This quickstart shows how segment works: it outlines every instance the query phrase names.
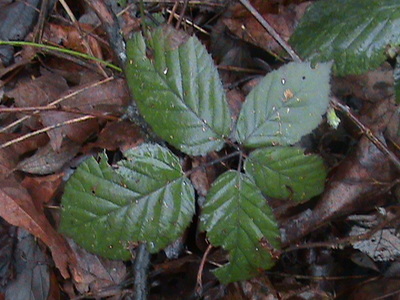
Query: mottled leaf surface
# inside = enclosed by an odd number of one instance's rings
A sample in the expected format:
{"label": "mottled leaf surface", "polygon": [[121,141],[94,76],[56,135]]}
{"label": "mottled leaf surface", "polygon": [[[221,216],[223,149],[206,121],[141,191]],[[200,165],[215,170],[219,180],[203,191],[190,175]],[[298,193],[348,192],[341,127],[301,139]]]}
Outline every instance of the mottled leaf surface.
{"label": "mottled leaf surface", "polygon": [[112,259],[130,259],[130,252],[126,249],[131,243],[146,242],[150,252],[154,253],[165,247],[179,237],[190,221],[194,213],[194,190],[182,171],[178,158],[167,149],[156,145],[145,144],[126,153],[128,160],[120,161],[118,170],[114,170],[108,165],[106,155],[101,155],[99,164],[93,157],[82,163],[68,182],[62,200],[63,209],[60,230],[72,238],[79,244],[90,251]]}
{"label": "mottled leaf surface", "polygon": [[304,155],[303,150],[298,148],[286,147],[272,147],[253,151],[249,156],[244,165],[246,171],[254,180],[256,184],[266,196],[284,199],[291,199],[297,201],[304,201],[323,192],[326,176],[326,170],[324,166],[322,158],[317,155]]}
{"label": "mottled leaf surface", "polygon": [[206,202],[202,208],[201,223],[202,230],[206,230],[208,238],[213,246],[220,246],[229,251],[229,263],[215,271],[216,276],[224,283],[248,279],[259,274],[261,270],[269,268],[274,264],[271,253],[274,249],[279,248],[279,229],[272,212],[261,192],[247,175],[234,171],[228,171],[219,177],[213,184],[207,196]]}
{"label": "mottled leaf surface", "polygon": [[290,41],[297,51],[299,55],[314,62],[335,61],[334,69],[338,75],[355,74],[360,74],[377,67],[386,60],[385,49],[389,44],[398,44],[400,39],[400,2],[396,0],[329,0],[315,2],[305,14]]}
{"label": "mottled leaf surface", "polygon": [[177,47],[173,45],[178,37],[176,31],[166,30],[161,28],[152,33],[147,43],[140,33],[136,34],[127,44],[128,63],[126,69],[128,84],[134,96],[142,115],[156,133],[173,146],[190,155],[204,155],[208,152],[221,149],[224,143],[224,138],[229,135],[231,128],[231,117],[223,88],[212,59],[204,47],[196,37],[191,37]]}
{"label": "mottled leaf surface", "polygon": [[322,121],[322,115],[326,112],[329,102],[329,95],[330,87],[329,83],[331,63],[324,63],[317,65],[313,70],[308,63],[290,63],[277,70],[266,75],[247,97],[239,116],[236,131],[236,138],[238,142],[248,147],[257,147],[275,145],[288,145],[299,141],[302,136],[311,132]]}

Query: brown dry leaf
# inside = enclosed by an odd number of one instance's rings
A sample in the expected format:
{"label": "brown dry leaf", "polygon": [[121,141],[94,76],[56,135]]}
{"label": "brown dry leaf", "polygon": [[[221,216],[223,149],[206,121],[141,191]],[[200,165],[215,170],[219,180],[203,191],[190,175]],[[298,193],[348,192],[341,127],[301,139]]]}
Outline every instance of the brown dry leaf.
{"label": "brown dry leaf", "polygon": [[[24,141],[2,149],[0,149],[0,179],[10,174],[15,168],[18,162],[20,156],[26,153],[36,149],[40,146],[47,142],[47,137],[43,134],[35,137],[31,139]],[[0,133],[0,144],[10,141],[20,136],[20,134]]]}
{"label": "brown dry leaf", "polygon": [[123,152],[129,149],[137,147],[137,146],[144,141],[140,135],[140,129],[136,125],[131,122],[125,121],[121,121],[117,122],[111,122],[107,123],[106,127],[99,133],[97,141],[88,145],[84,152],[88,152],[89,149],[96,147],[106,149],[110,151],[115,151],[119,149]]}
{"label": "brown dry leaf", "polygon": [[[46,134],[42,133],[43,134],[36,135],[12,145],[9,147],[4,148],[7,149],[11,149],[12,153],[17,157],[18,157],[27,153],[35,150],[47,144],[49,140]],[[23,134],[7,133],[0,133],[0,142],[1,144],[12,140],[20,137]]]}
{"label": "brown dry leaf", "polygon": [[[99,58],[103,57],[101,48],[97,40],[91,35],[94,30],[93,26],[88,24],[80,23],[76,24],[77,26],[62,25],[52,23],[48,23],[44,30],[43,35],[43,39],[44,39],[51,43],[64,46],[66,48],[74,50],[83,53],[87,53]],[[77,27],[78,25],[85,35],[85,38],[90,48],[92,53],[90,53],[85,45],[86,44],[83,40],[82,34],[78,31]]]}
{"label": "brown dry leaf", "polygon": [[[102,111],[111,114],[123,114],[125,107],[130,103],[130,95],[124,79],[116,79],[89,89],[84,90],[76,95],[62,102],[62,107],[75,108],[84,112],[97,111]],[[78,86],[68,91],[66,95],[83,88],[94,83],[89,83],[85,85]]]}
{"label": "brown dry leaf", "polygon": [[28,192],[31,196],[37,210],[42,212],[43,208],[43,205],[50,202],[58,194],[59,188],[63,181],[64,173],[53,174],[55,175],[41,176],[36,176],[34,177],[26,176],[23,180],[21,184]]}
{"label": "brown dry leaf", "polygon": [[75,265],[75,259],[68,245],[61,235],[56,232],[43,213],[38,211],[35,207],[29,194],[18,182],[12,179],[9,179],[0,181],[0,216],[12,225],[24,228],[47,245],[49,248],[56,266],[64,278],[69,278],[68,267],[69,264]]}
{"label": "brown dry leaf", "polygon": [[86,293],[90,291],[91,294],[95,295],[108,287],[118,285],[124,280],[127,273],[126,265],[121,261],[114,261],[102,258],[96,255],[90,253],[80,247],[71,239],[67,239],[68,242],[77,259],[78,264],[76,270],[80,272],[72,272],[72,276],[76,289],[81,293]]}
{"label": "brown dry leaf", "polygon": [[237,89],[233,89],[227,92],[227,99],[229,106],[231,110],[232,119],[236,121],[238,117],[243,103],[245,99],[245,97],[243,93]]}
{"label": "brown dry leaf", "polygon": [[[47,74],[32,80],[25,80],[18,82],[17,87],[5,94],[7,97],[14,98],[15,106],[18,107],[33,107],[44,106],[55,100],[55,99],[69,88],[64,78],[56,74]],[[36,128],[40,127],[37,117],[31,117],[23,123],[30,128]]]}
{"label": "brown dry leaf", "polygon": [[[281,46],[266,31],[253,16],[243,13],[241,9],[233,12],[233,18],[224,18],[222,21],[237,37],[257,46],[267,51],[267,52],[278,53],[282,50]],[[259,10],[262,15],[284,40],[288,41],[294,30],[297,23],[303,15],[306,9],[312,2],[305,2],[297,5],[280,6],[277,13],[271,13],[272,9],[268,9],[268,5],[260,3],[254,6]]]}
{"label": "brown dry leaf", "polygon": [[332,81],[332,93],[341,98],[351,96],[370,102],[375,102],[392,97],[394,93],[394,89],[393,68],[389,63],[385,63],[377,69],[365,73],[361,75],[350,75],[343,77],[335,77]]}
{"label": "brown dry leaf", "polygon": [[[190,178],[195,189],[197,193],[201,196],[205,197],[207,195],[209,188],[210,190],[211,183],[213,178],[209,180],[207,172],[207,169],[200,167],[203,164],[207,163],[208,160],[207,157],[195,157],[192,161],[192,169],[198,168],[195,171],[191,173]],[[216,176],[212,176],[210,177],[215,177]]]}
{"label": "brown dry leaf", "polygon": [[17,87],[10,91],[6,93],[7,97],[14,98],[14,101],[17,107],[34,107],[46,105],[55,100],[57,97],[68,89],[68,86],[64,78],[56,74],[47,74],[31,80],[26,80],[18,82]]}
{"label": "brown dry leaf", "polygon": [[71,141],[64,143],[58,151],[54,151],[50,143],[43,147],[38,149],[38,151],[32,156],[23,160],[17,165],[16,169],[24,172],[32,174],[45,175],[55,172],[59,170],[70,160],[77,154],[81,146]]}
{"label": "brown dry leaf", "polygon": [[17,164],[18,160],[18,157],[13,152],[11,148],[3,148],[5,149],[0,149],[0,180],[2,180],[2,178],[6,177],[10,174]]}
{"label": "brown dry leaf", "polygon": [[[98,132],[99,128],[98,122],[95,118],[76,123],[70,124],[59,127],[47,132],[48,137],[49,136],[51,145],[53,149],[59,152],[65,137],[80,144],[84,142],[89,137],[94,134]],[[76,118],[82,117],[82,115],[73,113],[58,111],[49,111],[40,113],[42,126],[51,126],[57,124],[63,123]]]}

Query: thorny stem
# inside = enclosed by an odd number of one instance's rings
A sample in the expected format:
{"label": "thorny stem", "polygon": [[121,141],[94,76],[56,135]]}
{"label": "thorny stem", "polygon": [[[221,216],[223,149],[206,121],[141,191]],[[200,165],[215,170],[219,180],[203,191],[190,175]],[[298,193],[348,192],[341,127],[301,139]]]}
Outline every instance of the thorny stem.
{"label": "thorny stem", "polygon": [[[372,132],[372,131],[360,122],[357,117],[353,115],[348,106],[341,104],[339,100],[335,97],[331,97],[330,101],[332,106],[346,115],[362,132],[382,153],[386,154],[399,171],[400,169],[400,161],[395,154],[386,147]],[[302,62],[301,58],[298,56],[290,45],[280,37],[280,36],[275,30],[262,16],[250,3],[248,0],[239,0],[242,5],[246,7],[249,11],[260,23],[275,40],[286,50],[295,62]]]}

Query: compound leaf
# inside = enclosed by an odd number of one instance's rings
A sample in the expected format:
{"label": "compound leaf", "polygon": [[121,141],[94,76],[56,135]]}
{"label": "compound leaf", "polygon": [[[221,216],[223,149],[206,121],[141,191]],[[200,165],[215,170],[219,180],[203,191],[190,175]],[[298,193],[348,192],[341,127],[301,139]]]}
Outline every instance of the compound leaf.
{"label": "compound leaf", "polygon": [[[190,37],[185,43],[175,46],[177,39],[184,39],[176,31],[160,28],[152,33],[147,43],[140,33],[136,34],[127,44],[128,63],[126,69],[128,84],[134,96],[140,111],[146,121],[151,125],[154,132],[171,144],[189,155],[204,155],[208,152],[221,149],[224,143],[224,138],[229,135],[231,128],[231,117],[223,88],[212,59],[204,47],[196,37]],[[151,51],[152,59],[146,56]]]}
{"label": "compound leaf", "polygon": [[334,69],[338,75],[355,74],[360,74],[370,69],[376,68],[386,60],[385,48],[391,44],[397,45],[400,39],[400,2],[396,0],[330,0],[326,1],[317,1],[311,6],[303,17],[295,32],[291,37],[290,42],[301,56],[314,62],[321,62],[335,60]]}
{"label": "compound leaf", "polygon": [[189,223],[194,213],[194,190],[189,181],[184,175],[177,157],[167,149],[157,145],[145,144],[126,153],[128,160],[121,161],[117,170],[113,170],[107,163],[107,158],[104,154],[100,156],[99,164],[93,157],[81,164],[69,180],[66,186],[62,201],[63,206],[60,230],[88,250],[111,259],[130,259],[131,255],[128,249],[139,242],[146,242],[148,250],[153,253],[165,247],[178,238]]}
{"label": "compound leaf", "polygon": [[331,63],[324,63],[320,64],[313,69],[309,63],[290,63],[277,70],[270,73],[263,78],[260,82],[248,95],[240,113],[237,124],[236,133],[236,138],[238,142],[248,147],[258,147],[274,145],[287,145],[295,143],[304,135],[309,133],[319,124],[322,119],[322,115],[326,112],[329,102],[329,95],[330,87],[329,83]]}
{"label": "compound leaf", "polygon": [[208,238],[214,246],[221,246],[230,252],[230,262],[214,272],[222,283],[248,279],[257,275],[261,270],[270,268],[273,264],[273,254],[275,249],[279,248],[279,229],[272,212],[261,192],[247,175],[236,171],[228,171],[219,177],[213,184],[207,196],[206,202],[202,208],[201,223],[202,230],[206,230]]}
{"label": "compound leaf", "polygon": [[254,180],[256,184],[265,195],[272,197],[284,199],[289,198],[299,202],[307,200],[323,192],[326,176],[326,170],[324,166],[322,158],[317,155],[304,155],[303,150],[298,148],[284,147],[272,147],[253,151],[249,156],[244,165],[246,171]]}

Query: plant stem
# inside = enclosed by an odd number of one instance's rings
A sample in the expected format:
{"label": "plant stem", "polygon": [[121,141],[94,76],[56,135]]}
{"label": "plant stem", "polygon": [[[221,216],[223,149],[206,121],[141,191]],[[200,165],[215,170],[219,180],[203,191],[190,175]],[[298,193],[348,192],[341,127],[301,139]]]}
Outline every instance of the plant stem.
{"label": "plant stem", "polygon": [[145,243],[140,243],[136,251],[136,255],[133,267],[134,275],[134,300],[143,300],[147,299],[147,271],[150,261],[150,254],[147,250]]}
{"label": "plant stem", "polygon": [[32,42],[22,41],[6,41],[0,40],[0,45],[21,46],[28,46],[45,49],[48,50],[56,51],[74,56],[80,57],[100,63],[119,72],[122,72],[122,69],[117,66],[113,64],[93,56],[83,53],[68,49],[53,46],[42,44]]}

